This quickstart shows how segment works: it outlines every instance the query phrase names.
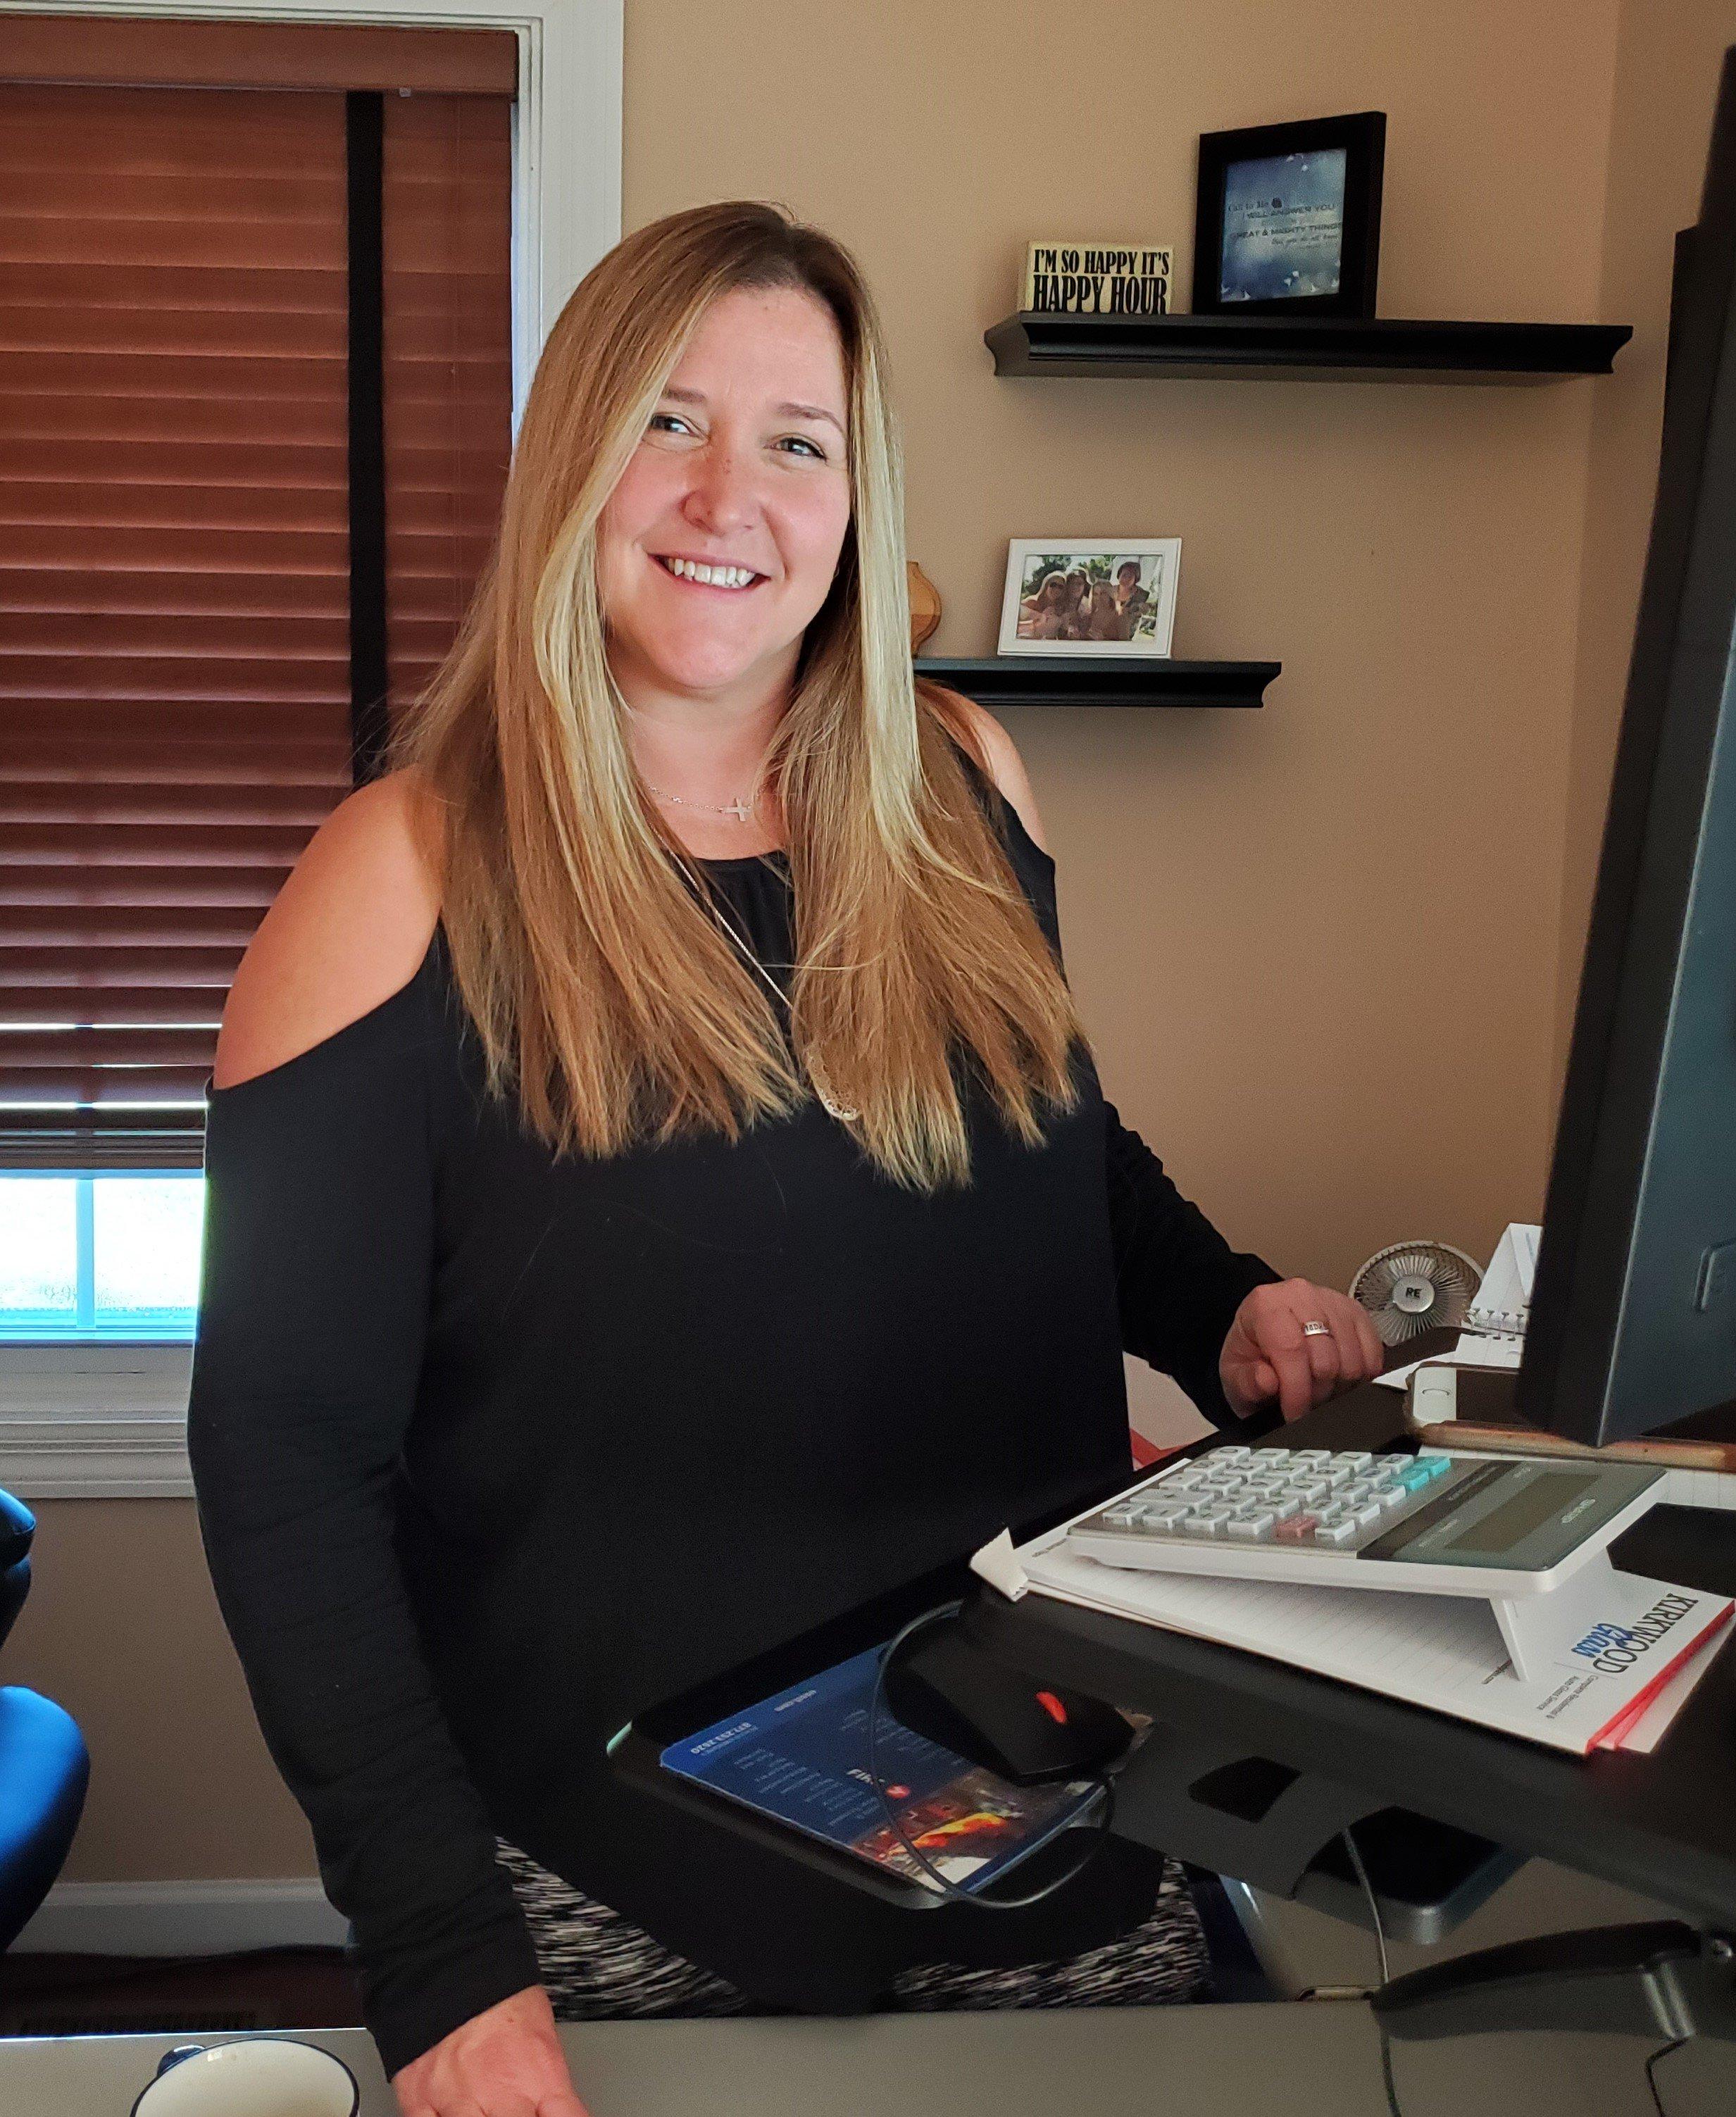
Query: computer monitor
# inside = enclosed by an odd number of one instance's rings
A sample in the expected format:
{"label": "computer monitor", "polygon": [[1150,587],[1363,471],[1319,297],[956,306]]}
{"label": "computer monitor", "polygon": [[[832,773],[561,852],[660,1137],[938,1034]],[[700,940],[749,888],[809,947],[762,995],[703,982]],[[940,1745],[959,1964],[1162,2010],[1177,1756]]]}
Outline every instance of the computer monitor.
{"label": "computer monitor", "polygon": [[1698,222],[1678,253],[1658,489],[1516,1402],[1521,1417],[1563,1436],[1592,1444],[1651,1432],[1736,1398],[1736,703],[1731,703],[1736,614],[1736,48],[1725,54]]}

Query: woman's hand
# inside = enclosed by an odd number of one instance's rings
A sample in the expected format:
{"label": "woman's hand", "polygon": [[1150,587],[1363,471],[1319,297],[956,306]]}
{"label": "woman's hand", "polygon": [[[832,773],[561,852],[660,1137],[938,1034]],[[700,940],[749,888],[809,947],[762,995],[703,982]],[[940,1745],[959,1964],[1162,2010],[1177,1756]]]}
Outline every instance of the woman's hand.
{"label": "woman's hand", "polygon": [[[1298,1278],[1258,1286],[1244,1297],[1220,1353],[1219,1375],[1230,1408],[1240,1415],[1277,1395],[1285,1420],[1292,1420],[1339,1392],[1382,1372],[1385,1351],[1367,1312],[1347,1294]],[[1303,1324],[1318,1321],[1329,1326],[1327,1333],[1304,1333]]]}
{"label": "woman's hand", "polygon": [[404,2117],[588,2117],[573,2086],[547,1993],[540,1985],[525,1988],[466,2021],[390,2078]]}

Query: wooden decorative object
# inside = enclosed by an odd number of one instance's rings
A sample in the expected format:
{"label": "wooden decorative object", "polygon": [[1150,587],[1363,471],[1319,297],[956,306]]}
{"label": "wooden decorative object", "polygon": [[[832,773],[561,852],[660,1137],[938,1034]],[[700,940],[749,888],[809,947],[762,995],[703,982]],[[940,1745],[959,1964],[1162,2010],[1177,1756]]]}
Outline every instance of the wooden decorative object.
{"label": "wooden decorative object", "polygon": [[912,560],[907,565],[912,654],[919,652],[925,641],[932,634],[940,623],[942,609],[940,595]]}

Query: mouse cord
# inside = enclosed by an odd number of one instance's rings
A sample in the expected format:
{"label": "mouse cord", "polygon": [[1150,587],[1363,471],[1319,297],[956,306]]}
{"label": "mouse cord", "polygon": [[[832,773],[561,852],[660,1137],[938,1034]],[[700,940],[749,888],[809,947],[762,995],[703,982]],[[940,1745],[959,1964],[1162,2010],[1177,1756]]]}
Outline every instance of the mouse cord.
{"label": "mouse cord", "polygon": [[1685,2036],[1669,2041],[1653,2051],[1645,2061],[1645,2074],[1653,2104],[1659,2117],[1667,2117],[1655,2076],[1655,2069],[1661,2061],[1681,2048],[1691,2040]]}
{"label": "mouse cord", "polygon": [[[1378,1946],[1380,1975],[1383,1986],[1391,1980],[1387,1938],[1378,1900],[1351,1829],[1347,1827],[1341,1833],[1352,1866],[1366,1898]],[[1376,2010],[1374,2016],[1378,2038],[1383,2082],[1389,2117],[1402,2117],[1393,2074],[1390,2039],[1383,2017]]]}
{"label": "mouse cord", "polygon": [[901,1825],[877,1765],[877,1736],[883,1709],[886,1672],[900,1649],[914,1634],[929,1625],[959,1614],[963,1603],[955,1599],[919,1614],[903,1626],[879,1657],[869,1702],[867,1727],[867,1773],[888,1826],[901,1847],[946,1897],[986,1910],[1016,1910],[1038,1903],[1076,1879],[1097,1856],[1111,1829],[1116,1796],[1111,1774],[1101,1773],[1095,1782],[1101,1800],[1100,1821],[1083,1856],[1060,1875],[1038,1889],[1018,1898],[985,1897],[955,1883],[928,1859]]}

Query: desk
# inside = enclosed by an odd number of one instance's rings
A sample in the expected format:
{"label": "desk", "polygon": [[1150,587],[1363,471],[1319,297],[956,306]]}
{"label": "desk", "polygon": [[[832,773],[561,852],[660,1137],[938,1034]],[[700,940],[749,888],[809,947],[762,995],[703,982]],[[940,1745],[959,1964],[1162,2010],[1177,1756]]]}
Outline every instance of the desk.
{"label": "desk", "polygon": [[[1374,2027],[1361,2002],[810,2019],[599,2023],[562,2028],[576,2081],[593,2117],[1166,2117],[1175,2111],[1221,2117],[1385,2117]],[[1396,2050],[1395,2073],[1407,2117],[1443,2117],[1473,2107],[1480,2117],[1654,2117],[1641,2069],[1647,2046],[1628,2037],[1476,2037]],[[165,2051],[178,2043],[229,2041],[213,2035],[0,2041],[0,2117],[124,2117]],[[1660,2069],[1669,2117],[1710,2117],[1730,2107],[1730,2079],[1690,2049]],[[397,2106],[362,2030],[298,2032],[341,2056],[362,2084],[362,2117],[396,2117]]]}
{"label": "desk", "polygon": [[[1117,1831],[1286,1895],[1309,1880],[1326,1881],[1340,1915],[1358,1916],[1355,1892],[1308,1868],[1308,1836],[1326,1848],[1344,1822],[1396,1808],[1633,1889],[1700,1927],[1736,1932],[1736,1653],[1724,1649],[1655,1755],[1572,1757],[1228,1649],[1030,1594],[1015,1606],[986,1589],[972,1596],[965,1620],[974,1635],[1004,1659],[1073,1688],[1152,1715],[1161,1726],[1122,1775]],[[1736,1516],[1660,1507],[1615,1543],[1616,1565],[1722,1593],[1736,1594]],[[1403,1432],[1404,1400],[1391,1390],[1365,1385],[1264,1439],[1299,1446],[1380,1448]],[[1263,1814],[1252,1819],[1173,1797],[1182,1782],[1196,1787],[1217,1757],[1266,1760],[1266,1787],[1279,1789]]]}

